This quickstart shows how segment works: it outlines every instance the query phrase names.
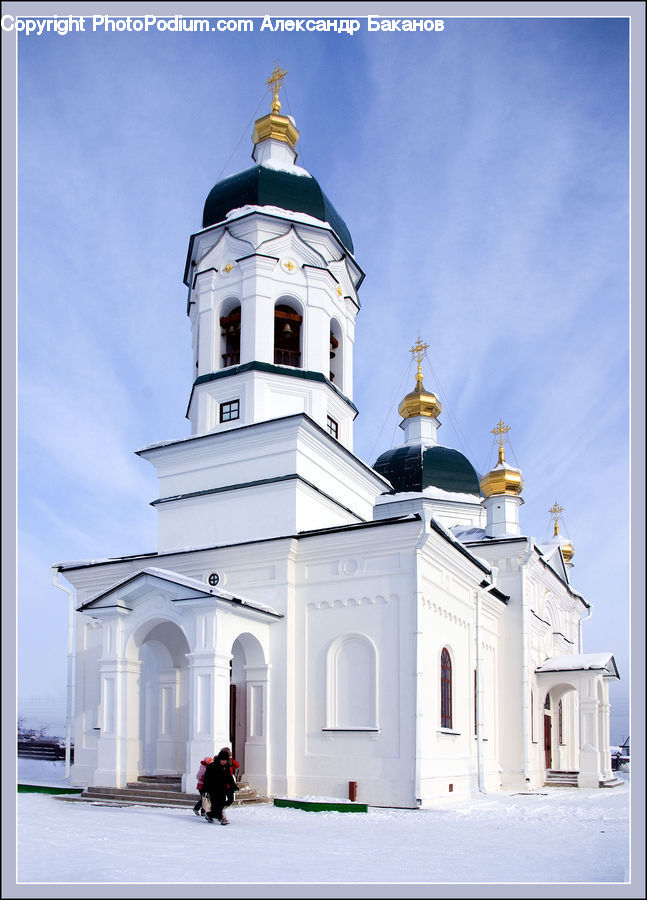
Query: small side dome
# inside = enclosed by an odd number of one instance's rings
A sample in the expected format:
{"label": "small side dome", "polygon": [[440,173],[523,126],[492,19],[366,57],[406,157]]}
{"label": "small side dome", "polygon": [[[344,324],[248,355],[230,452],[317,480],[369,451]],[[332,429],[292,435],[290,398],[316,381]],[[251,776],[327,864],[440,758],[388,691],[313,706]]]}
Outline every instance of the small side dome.
{"label": "small side dome", "polygon": [[480,480],[480,485],[481,491],[486,498],[495,495],[520,495],[524,485],[520,469],[514,468],[507,465],[504,463],[496,466]]}
{"label": "small side dome", "polygon": [[561,544],[561,550],[566,563],[570,563],[574,554],[574,547],[570,541],[566,541]]}
{"label": "small side dome", "polygon": [[376,461],[373,467],[377,472],[390,481],[396,493],[421,492],[430,487],[434,487],[448,492],[480,496],[478,475],[471,464],[463,454],[456,450],[440,446],[405,445],[384,452]]}
{"label": "small side dome", "polygon": [[504,441],[505,435],[510,431],[510,427],[504,424],[501,419],[491,432],[499,439],[498,458],[496,466],[481,478],[480,485],[481,490],[486,498],[496,495],[520,495],[524,486],[521,470],[510,466],[505,462]]}
{"label": "small side dome", "polygon": [[439,399],[434,393],[426,391],[420,381],[414,390],[405,396],[398,407],[398,412],[403,419],[410,418],[416,416],[424,416],[437,419],[443,409]]}

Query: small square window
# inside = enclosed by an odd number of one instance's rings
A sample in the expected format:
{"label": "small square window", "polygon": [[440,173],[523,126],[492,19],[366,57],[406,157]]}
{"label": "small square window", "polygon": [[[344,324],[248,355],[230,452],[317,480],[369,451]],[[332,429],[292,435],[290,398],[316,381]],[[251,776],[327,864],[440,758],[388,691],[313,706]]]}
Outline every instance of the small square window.
{"label": "small square window", "polygon": [[220,423],[223,423],[238,419],[240,414],[239,407],[239,399],[220,404]]}
{"label": "small square window", "polygon": [[330,434],[333,438],[338,439],[338,423],[328,415],[327,420],[327,427]]}

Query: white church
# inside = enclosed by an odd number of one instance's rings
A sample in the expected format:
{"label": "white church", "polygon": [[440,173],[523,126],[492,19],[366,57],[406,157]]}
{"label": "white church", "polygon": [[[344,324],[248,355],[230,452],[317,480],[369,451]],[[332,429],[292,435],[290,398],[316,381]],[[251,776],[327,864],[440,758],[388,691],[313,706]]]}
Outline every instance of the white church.
{"label": "white church", "polygon": [[612,783],[609,728],[609,682],[619,675],[611,652],[584,653],[581,627],[591,607],[570,582],[573,547],[559,531],[557,504],[554,539],[542,547],[524,535],[520,521],[522,474],[505,460],[506,425],[498,422],[499,462],[480,479],[466,456],[437,442],[442,403],[423,385],[421,339],[411,348],[418,363],[415,384],[399,405],[404,442],[369,465],[353,454],[353,343],[362,271],[355,259],[350,231],[315,179],[297,163],[295,120],[280,114],[279,90],[284,74],[277,68],[268,82],[274,89],[271,112],[254,123],[252,167],[218,182],[207,196],[201,228],[190,237],[185,273],[195,372],[188,405],[191,436],[137,450],[158,472],[158,544],[156,552],[53,566],[73,587],[76,620],[73,784],[120,788],[142,776],[181,776],[183,790],[193,791],[200,759],[229,743],[248,783],[267,797],[322,796],[347,800],[354,781],[357,801],[373,805],[416,808],[453,796],[533,788],[565,778],[587,789]]}

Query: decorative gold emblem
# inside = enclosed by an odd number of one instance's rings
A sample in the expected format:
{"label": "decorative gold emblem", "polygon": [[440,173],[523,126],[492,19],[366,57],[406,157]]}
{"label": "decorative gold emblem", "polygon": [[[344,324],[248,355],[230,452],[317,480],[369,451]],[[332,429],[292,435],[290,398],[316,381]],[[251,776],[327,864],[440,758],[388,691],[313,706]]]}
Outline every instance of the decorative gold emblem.
{"label": "decorative gold emblem", "polygon": [[284,267],[290,272],[294,271],[297,267],[297,266],[292,260],[288,259],[284,264]]}
{"label": "decorative gold emblem", "polygon": [[336,291],[337,289],[337,295],[341,297],[343,293],[341,288],[342,287],[338,285]]}
{"label": "decorative gold emblem", "polygon": [[228,274],[234,269],[235,265],[235,264],[229,262],[223,267],[223,271]]}

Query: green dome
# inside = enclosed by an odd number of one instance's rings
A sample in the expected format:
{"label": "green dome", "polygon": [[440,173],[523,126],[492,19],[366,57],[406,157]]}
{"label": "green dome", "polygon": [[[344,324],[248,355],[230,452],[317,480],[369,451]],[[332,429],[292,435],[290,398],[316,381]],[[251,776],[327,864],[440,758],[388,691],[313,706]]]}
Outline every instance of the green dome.
{"label": "green dome", "polygon": [[435,487],[448,492],[480,495],[479,478],[473,467],[466,457],[458,451],[437,445],[429,446],[416,444],[401,446],[385,452],[378,458],[373,467],[377,472],[390,481],[396,493],[420,492],[429,487]]}
{"label": "green dome", "polygon": [[354,253],[352,238],[346,225],[320,187],[317,181],[311,175],[292,173],[286,170],[261,165],[257,165],[220,181],[211,190],[205,203],[203,217],[203,228],[224,220],[230,211],[247,205],[258,206],[272,206],[291,211],[305,213],[329,224],[345,248]]}

